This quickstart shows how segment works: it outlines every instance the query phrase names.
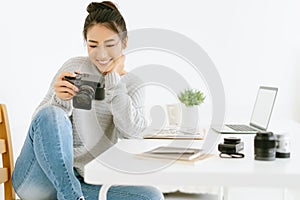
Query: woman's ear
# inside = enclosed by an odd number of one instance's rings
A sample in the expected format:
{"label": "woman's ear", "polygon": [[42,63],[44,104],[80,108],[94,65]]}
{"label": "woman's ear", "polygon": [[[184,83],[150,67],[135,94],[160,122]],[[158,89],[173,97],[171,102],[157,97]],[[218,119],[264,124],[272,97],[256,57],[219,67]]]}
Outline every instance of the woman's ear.
{"label": "woman's ear", "polygon": [[127,47],[128,37],[127,35],[126,38],[125,37],[122,41],[122,49],[125,49]]}

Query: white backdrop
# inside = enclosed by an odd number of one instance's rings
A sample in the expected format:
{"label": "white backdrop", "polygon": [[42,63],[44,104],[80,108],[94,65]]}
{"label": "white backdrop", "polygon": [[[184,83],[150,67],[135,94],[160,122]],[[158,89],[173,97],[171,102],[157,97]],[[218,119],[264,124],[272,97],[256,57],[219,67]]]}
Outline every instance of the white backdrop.
{"label": "white backdrop", "polygon": [[[116,1],[123,16],[127,22],[128,30],[143,28],[162,28],[176,31],[187,36],[199,44],[208,54],[216,65],[224,84],[226,97],[227,120],[234,120],[239,116],[246,119],[250,117],[251,111],[259,85],[274,86],[279,87],[279,93],[275,106],[273,118],[284,118],[300,121],[300,98],[299,91],[300,57],[300,22],[300,2],[296,0],[250,0],[246,1],[234,0],[210,0],[205,1],[193,0],[189,1],[169,0],[133,0],[129,1]],[[1,61],[0,68],[0,102],[7,104],[13,136],[15,159],[19,153],[27,131],[33,111],[46,93],[51,79],[61,65],[70,57],[86,54],[82,33],[83,24],[87,13],[85,9],[90,1],[55,0],[46,2],[34,0],[26,1],[1,1],[0,8],[0,54]],[[149,102],[160,102],[155,96],[150,95]],[[133,62],[138,63],[139,59]],[[161,62],[165,62],[162,57]]]}

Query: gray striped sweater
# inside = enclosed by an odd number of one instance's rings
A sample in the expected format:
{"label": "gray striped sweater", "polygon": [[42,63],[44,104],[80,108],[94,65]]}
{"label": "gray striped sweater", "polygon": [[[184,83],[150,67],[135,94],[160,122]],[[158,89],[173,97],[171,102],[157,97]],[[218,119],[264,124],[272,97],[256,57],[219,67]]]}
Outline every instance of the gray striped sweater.
{"label": "gray striped sweater", "polygon": [[[120,77],[118,73],[112,72],[104,76],[102,75],[88,57],[75,57],[64,63],[53,79],[50,88],[43,100],[38,107],[35,112],[47,105],[55,105],[60,107],[65,110],[71,120],[73,128],[74,165],[78,172],[83,176],[83,169],[84,165],[92,160],[117,142],[118,138],[137,138],[141,137],[141,132],[147,127],[147,121],[145,117],[144,100],[145,102],[145,90],[141,87],[142,81],[130,72]],[[53,85],[59,74],[64,71],[72,72],[79,71],[82,73],[95,74],[103,77],[105,84],[105,99],[101,101],[93,101],[92,108],[90,111],[77,109],[72,108],[72,100],[65,101],[58,98],[55,94]]]}

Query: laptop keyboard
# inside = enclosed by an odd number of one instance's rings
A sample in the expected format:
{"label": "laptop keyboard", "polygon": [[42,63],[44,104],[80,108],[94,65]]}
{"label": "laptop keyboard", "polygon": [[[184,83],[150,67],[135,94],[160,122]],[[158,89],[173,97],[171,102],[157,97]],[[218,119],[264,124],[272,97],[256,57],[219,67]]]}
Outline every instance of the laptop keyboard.
{"label": "laptop keyboard", "polygon": [[225,125],[236,131],[257,131],[257,130],[250,127],[246,125]]}

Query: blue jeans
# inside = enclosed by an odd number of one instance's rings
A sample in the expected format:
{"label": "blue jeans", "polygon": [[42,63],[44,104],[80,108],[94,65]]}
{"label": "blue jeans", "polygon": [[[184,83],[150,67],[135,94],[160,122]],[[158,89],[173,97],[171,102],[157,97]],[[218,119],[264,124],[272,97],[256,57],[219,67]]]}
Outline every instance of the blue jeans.
{"label": "blue jeans", "polygon": [[[50,200],[54,199],[63,200],[76,200],[83,196],[88,200],[98,200],[98,194],[102,186],[86,184],[83,179],[73,168],[73,149],[72,126],[67,114],[60,108],[55,106],[49,106],[42,109],[37,113],[30,126],[27,136],[20,154],[16,162],[12,178],[15,191],[22,200]],[[107,193],[107,200],[160,200],[164,199],[162,193],[153,187],[139,186],[112,186]]]}

